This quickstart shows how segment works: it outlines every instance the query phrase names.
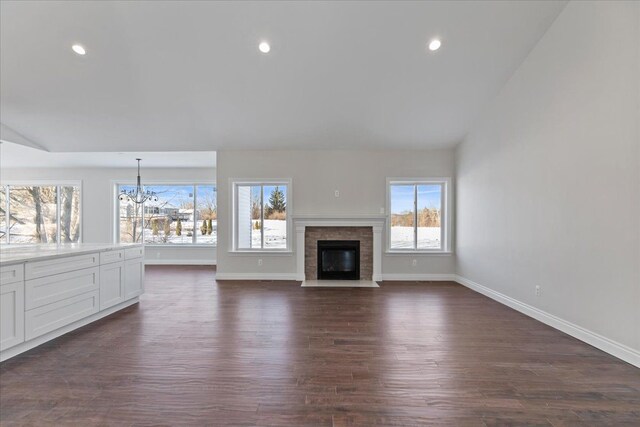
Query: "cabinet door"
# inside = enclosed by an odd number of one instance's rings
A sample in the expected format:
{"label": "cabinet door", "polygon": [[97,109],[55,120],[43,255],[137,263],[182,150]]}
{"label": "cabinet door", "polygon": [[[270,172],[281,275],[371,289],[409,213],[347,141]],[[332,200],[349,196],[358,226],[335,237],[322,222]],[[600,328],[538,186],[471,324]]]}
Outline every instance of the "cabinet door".
{"label": "cabinet door", "polygon": [[125,266],[123,261],[115,263],[104,265],[100,267],[100,311],[124,301],[125,299]]}
{"label": "cabinet door", "polygon": [[18,344],[24,342],[24,282],[19,282],[0,286],[0,350],[5,350]]}
{"label": "cabinet door", "polygon": [[142,294],[143,292],[144,268],[144,262],[142,258],[125,261],[125,300],[133,298]]}

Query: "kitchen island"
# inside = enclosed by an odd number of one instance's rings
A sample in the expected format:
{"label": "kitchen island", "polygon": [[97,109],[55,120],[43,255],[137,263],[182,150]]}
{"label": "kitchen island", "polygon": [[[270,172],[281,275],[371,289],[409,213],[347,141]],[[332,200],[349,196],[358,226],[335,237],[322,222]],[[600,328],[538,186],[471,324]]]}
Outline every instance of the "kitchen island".
{"label": "kitchen island", "polygon": [[0,248],[0,362],[64,334],[138,302],[144,288],[144,247],[139,244],[65,244],[55,245],[6,246]]}

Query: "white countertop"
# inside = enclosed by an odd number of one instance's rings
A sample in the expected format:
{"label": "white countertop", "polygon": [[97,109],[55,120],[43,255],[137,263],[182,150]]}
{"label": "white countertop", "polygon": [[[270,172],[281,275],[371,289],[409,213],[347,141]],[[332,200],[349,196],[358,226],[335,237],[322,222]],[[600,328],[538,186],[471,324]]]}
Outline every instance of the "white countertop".
{"label": "white countertop", "polygon": [[0,246],[0,266],[33,261],[40,261],[57,257],[79,255],[88,253],[99,252],[137,247],[141,246],[141,244],[126,243],[116,244],[112,244],[106,243],[102,244],[84,243],[77,243],[73,244],[49,245],[6,245]]}

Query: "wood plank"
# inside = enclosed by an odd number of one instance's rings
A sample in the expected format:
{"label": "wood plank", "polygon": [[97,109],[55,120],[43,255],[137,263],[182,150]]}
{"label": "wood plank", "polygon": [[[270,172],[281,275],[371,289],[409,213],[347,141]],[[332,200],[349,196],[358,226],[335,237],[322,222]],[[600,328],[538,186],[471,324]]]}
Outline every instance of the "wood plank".
{"label": "wood plank", "polygon": [[302,289],[297,282],[215,282],[215,268],[186,266],[149,266],[140,303],[0,364],[0,421],[2,425],[161,425],[394,426],[418,425],[459,426],[527,425],[553,426],[600,425],[640,425],[640,370],[579,341],[452,282],[384,283],[378,289]]}

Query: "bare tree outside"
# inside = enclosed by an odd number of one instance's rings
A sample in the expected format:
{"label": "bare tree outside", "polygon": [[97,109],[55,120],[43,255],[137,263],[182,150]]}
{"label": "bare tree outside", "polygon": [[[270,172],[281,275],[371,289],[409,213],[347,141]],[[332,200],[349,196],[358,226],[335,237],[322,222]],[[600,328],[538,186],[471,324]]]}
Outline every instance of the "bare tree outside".
{"label": "bare tree outside", "polygon": [[197,205],[195,211],[195,220],[199,226],[195,227],[200,230],[195,237],[198,244],[217,244],[217,194],[216,187],[211,185],[198,185],[196,188],[196,200]]}
{"label": "bare tree outside", "polygon": [[71,243],[79,241],[80,226],[80,205],[79,188],[71,186],[62,186],[60,189],[60,202],[61,206],[60,215],[60,224],[61,230],[60,237],[62,243]]}
{"label": "bare tree outside", "polygon": [[[79,241],[80,235],[80,188],[76,186],[30,186],[8,185],[0,187],[0,243],[7,243],[7,232],[10,244],[38,244],[57,243],[60,235],[60,243],[70,243]],[[7,198],[9,203],[7,216]],[[60,209],[58,218],[58,203]]]}
{"label": "bare tree outside", "polygon": [[7,213],[6,208],[6,200],[7,186],[0,186],[0,243],[6,243],[7,227],[7,221],[6,217]]}
{"label": "bare tree outside", "polygon": [[127,243],[141,243],[142,239],[142,228],[141,224],[142,220],[141,213],[143,207],[132,202],[121,203],[119,211],[120,213],[120,242]]}

